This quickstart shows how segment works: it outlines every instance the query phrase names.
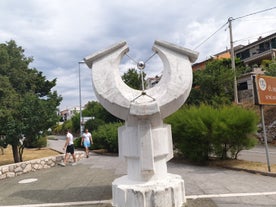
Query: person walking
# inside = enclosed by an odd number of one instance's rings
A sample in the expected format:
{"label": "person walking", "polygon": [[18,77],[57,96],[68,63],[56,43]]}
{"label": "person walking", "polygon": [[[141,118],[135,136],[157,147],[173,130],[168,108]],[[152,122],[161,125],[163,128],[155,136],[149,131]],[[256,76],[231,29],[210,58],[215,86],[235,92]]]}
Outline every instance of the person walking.
{"label": "person walking", "polygon": [[64,146],[63,149],[63,150],[67,149],[66,150],[64,161],[62,165],[65,166],[66,166],[66,164],[69,158],[70,154],[72,155],[74,161],[73,165],[76,164],[76,158],[74,152],[74,148],[73,135],[71,134],[69,128],[67,131],[66,137],[66,141]]}
{"label": "person walking", "polygon": [[82,138],[81,145],[84,146],[86,154],[87,159],[89,156],[89,148],[93,142],[92,136],[90,132],[88,132],[88,129],[85,129],[85,131],[82,136]]}

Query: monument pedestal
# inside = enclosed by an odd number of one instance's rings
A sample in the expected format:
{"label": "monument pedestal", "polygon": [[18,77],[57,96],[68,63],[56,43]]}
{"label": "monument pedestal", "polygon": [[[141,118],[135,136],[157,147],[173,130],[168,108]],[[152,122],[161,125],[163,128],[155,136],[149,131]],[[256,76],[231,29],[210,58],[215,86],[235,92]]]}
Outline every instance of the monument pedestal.
{"label": "monument pedestal", "polygon": [[152,181],[142,182],[135,181],[129,180],[127,176],[121,177],[113,181],[112,186],[113,199],[112,202],[113,207],[175,207],[181,207],[186,203],[185,195],[184,180],[179,175],[171,174],[167,174],[164,178]]}

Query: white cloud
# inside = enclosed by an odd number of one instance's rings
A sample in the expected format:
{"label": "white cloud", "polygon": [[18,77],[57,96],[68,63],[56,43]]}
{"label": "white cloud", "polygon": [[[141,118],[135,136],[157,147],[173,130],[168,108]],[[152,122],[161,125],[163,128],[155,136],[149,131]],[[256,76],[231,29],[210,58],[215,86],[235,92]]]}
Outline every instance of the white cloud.
{"label": "white cloud", "polygon": [[[78,62],[89,55],[122,40],[126,40],[130,48],[129,55],[138,61],[147,59],[153,53],[151,49],[155,39],[165,40],[188,48],[193,49],[226,22],[229,17],[238,17],[275,6],[275,2],[271,0],[265,0],[260,4],[258,0],[231,1],[209,0],[202,1],[182,0],[173,0],[169,1],[163,0],[139,0],[108,0],[104,1],[100,0],[26,0],[22,1],[14,0],[1,0],[0,5],[0,43],[13,39],[26,50],[26,55],[34,57],[34,61],[31,66],[35,67],[43,73],[49,79],[57,78],[57,84],[55,88],[64,99],[60,108],[78,106],[79,102]],[[233,21],[233,32],[234,40],[246,39],[243,41],[239,41],[234,44],[245,44],[249,41],[255,41],[247,38],[254,36],[258,37],[267,31],[275,32],[276,24],[276,9]],[[229,32],[227,25],[197,49],[200,53],[199,60],[202,60],[229,47]],[[81,65],[82,98],[84,103],[95,98],[92,88],[91,77],[91,72],[86,66]],[[149,76],[159,75],[162,71],[162,64],[157,54],[147,64],[145,71]],[[136,65],[125,56],[120,67],[121,72]]]}

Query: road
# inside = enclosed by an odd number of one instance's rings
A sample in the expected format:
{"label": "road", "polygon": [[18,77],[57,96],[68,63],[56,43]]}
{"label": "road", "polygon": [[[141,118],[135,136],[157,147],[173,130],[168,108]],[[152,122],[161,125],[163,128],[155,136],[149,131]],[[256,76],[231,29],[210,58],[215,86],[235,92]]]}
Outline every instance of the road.
{"label": "road", "polygon": [[[267,161],[265,147],[264,145],[258,145],[252,149],[248,150],[244,150],[239,153],[238,159],[242,160],[260,162],[267,163]],[[276,147],[271,145],[268,147],[269,155],[269,160],[271,165],[274,164],[276,164]]]}

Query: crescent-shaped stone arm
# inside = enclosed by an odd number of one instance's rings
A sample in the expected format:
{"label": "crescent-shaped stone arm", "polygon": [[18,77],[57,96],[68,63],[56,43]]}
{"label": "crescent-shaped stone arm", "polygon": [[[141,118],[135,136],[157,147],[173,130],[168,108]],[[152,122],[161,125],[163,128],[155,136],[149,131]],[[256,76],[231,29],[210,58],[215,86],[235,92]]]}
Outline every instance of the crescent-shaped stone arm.
{"label": "crescent-shaped stone arm", "polygon": [[156,100],[160,109],[161,117],[162,119],[168,116],[173,113],[177,110],[183,105],[187,98],[190,92],[192,85],[193,76],[191,64],[193,62],[198,58],[198,52],[193,51],[186,48],[182,47],[163,41],[155,41],[153,48],[153,51],[157,52],[163,63],[164,68],[162,77],[159,83],[154,87],[146,91],[147,94],[152,97]]}
{"label": "crescent-shaped stone arm", "polygon": [[107,110],[112,114],[121,119],[126,120],[128,116],[130,107],[131,101],[141,93],[141,91],[132,89],[124,83],[120,75],[119,70],[119,65],[123,56],[127,53],[129,49],[125,41],[123,41],[114,45],[109,48],[84,58],[84,60],[88,67],[92,69],[92,79],[94,91],[99,101],[104,107]]}

